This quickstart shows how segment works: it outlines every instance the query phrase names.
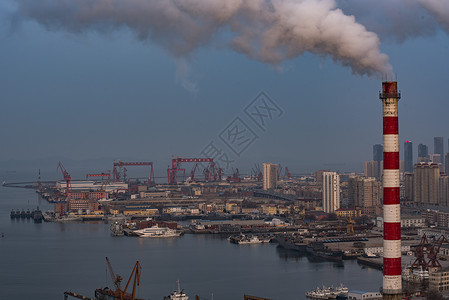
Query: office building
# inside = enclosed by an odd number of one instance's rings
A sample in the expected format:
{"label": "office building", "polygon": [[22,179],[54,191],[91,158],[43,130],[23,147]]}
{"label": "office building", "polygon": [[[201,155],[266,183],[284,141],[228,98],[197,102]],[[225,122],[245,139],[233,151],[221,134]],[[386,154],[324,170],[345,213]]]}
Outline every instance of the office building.
{"label": "office building", "polygon": [[419,144],[418,147],[418,158],[417,162],[419,163],[422,162],[428,162],[429,157],[428,148],[427,146],[423,144]]}
{"label": "office building", "polygon": [[267,163],[263,163],[263,189],[266,190],[272,189],[276,188],[278,178],[278,174],[277,169],[278,171],[278,165],[276,164]]}
{"label": "office building", "polygon": [[413,171],[413,143],[410,141],[405,141],[404,146],[404,171],[408,173],[412,173]]}
{"label": "office building", "polygon": [[441,162],[444,166],[444,148],[443,137],[434,137],[434,154],[439,154],[441,159]]}
{"label": "office building", "polygon": [[440,170],[439,169],[438,164],[430,163],[425,163],[423,162],[415,164],[414,169],[414,180],[413,184],[414,190],[414,200],[416,204],[421,205],[431,204],[432,205],[437,205],[439,201],[438,195],[439,187]]}
{"label": "office building", "polygon": [[323,206],[324,212],[329,213],[333,213],[340,208],[340,176],[335,172],[323,172],[322,194],[323,202]]}

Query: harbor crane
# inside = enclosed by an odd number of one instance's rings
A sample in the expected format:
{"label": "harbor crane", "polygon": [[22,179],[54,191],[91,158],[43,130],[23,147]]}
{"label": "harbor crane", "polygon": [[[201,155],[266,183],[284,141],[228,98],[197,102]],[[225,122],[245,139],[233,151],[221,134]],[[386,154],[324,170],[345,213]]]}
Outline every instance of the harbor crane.
{"label": "harbor crane", "polygon": [[123,180],[126,180],[126,170],[125,166],[150,166],[150,173],[148,179],[148,184],[151,186],[155,186],[155,179],[154,174],[153,163],[151,162],[131,162],[117,161],[119,162],[114,161],[113,166],[113,181],[115,182],[120,181],[121,177],[121,173],[122,167],[124,171],[123,176]]}
{"label": "harbor crane", "polygon": [[[136,288],[140,283],[141,266],[138,260],[136,262],[130,276],[123,291],[121,288],[121,281],[124,279],[119,275],[114,273],[113,268],[107,256],[106,260],[111,277],[111,278],[114,283],[115,288],[114,295],[114,299],[126,300],[130,299],[134,300],[136,293]],[[131,294],[126,293],[130,284],[133,278],[133,288]]]}
{"label": "harbor crane", "polygon": [[110,177],[111,177],[110,173],[106,173],[102,172],[103,173],[95,174],[86,174],[86,179],[89,179],[91,177],[107,177],[108,179],[108,185],[110,182]]}
{"label": "harbor crane", "polygon": [[66,170],[60,161],[59,162],[57,168],[57,170],[60,169],[62,173],[63,177],[66,182],[66,191],[65,196],[68,196],[70,189],[71,176],[70,175]]}
{"label": "harbor crane", "polygon": [[178,172],[183,172],[183,182],[185,179],[185,169],[181,168],[180,169],[181,163],[199,163],[204,162],[209,163],[209,167],[205,168],[205,173],[204,171],[206,181],[217,181],[217,175],[215,169],[215,164],[212,158],[186,158],[178,157],[172,159],[172,165],[168,167],[167,172],[168,184],[177,184],[178,180]]}

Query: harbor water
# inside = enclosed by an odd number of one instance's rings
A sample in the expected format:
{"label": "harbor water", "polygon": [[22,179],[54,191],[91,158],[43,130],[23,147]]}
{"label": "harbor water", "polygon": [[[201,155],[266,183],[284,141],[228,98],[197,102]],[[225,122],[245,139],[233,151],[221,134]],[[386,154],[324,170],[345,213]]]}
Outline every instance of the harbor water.
{"label": "harbor water", "polygon": [[225,237],[187,234],[181,237],[160,239],[110,236],[108,223],[35,223],[29,219],[10,219],[10,210],[15,209],[34,209],[38,206],[44,211],[53,207],[38,197],[34,190],[0,187],[0,232],[4,233],[0,241],[0,273],[1,299],[63,299],[63,291],[72,291],[92,297],[95,289],[107,286],[114,288],[104,257],[109,257],[115,272],[124,278],[122,286],[125,286],[136,260],[142,264],[142,274],[137,296],[147,299],[161,299],[172,292],[176,287],[176,281],[180,280],[182,287],[192,300],[196,294],[202,299],[243,299],[244,293],[272,299],[305,299],[305,293],[317,287],[344,284],[351,290],[361,290],[378,291],[382,281],[382,275],[380,271],[358,265],[355,260],[338,263],[323,261],[311,261],[306,257],[287,251],[272,244],[240,245],[229,243]]}

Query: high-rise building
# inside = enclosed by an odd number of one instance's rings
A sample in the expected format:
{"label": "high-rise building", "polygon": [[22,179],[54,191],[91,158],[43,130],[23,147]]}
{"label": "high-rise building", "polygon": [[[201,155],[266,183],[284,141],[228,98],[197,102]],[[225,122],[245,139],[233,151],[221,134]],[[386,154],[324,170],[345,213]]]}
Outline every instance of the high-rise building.
{"label": "high-rise building", "polygon": [[414,180],[413,184],[414,190],[414,200],[416,204],[421,205],[429,204],[433,205],[437,205],[439,200],[438,194],[439,188],[439,184],[440,172],[438,164],[432,163],[426,163],[422,162],[414,165]]}
{"label": "high-rise building", "polygon": [[263,189],[266,190],[272,189],[276,188],[277,184],[278,176],[277,168],[278,170],[278,165],[276,164],[267,163],[263,163]]}
{"label": "high-rise building", "polygon": [[378,173],[378,162],[374,161],[365,161],[364,164],[364,176],[367,177],[372,177],[379,178],[380,176]]}
{"label": "high-rise building", "polygon": [[423,162],[428,162],[429,158],[428,148],[427,146],[423,144],[419,144],[418,147],[418,159],[417,161],[418,163]]}
{"label": "high-rise building", "polygon": [[413,177],[414,177],[413,173],[406,173],[404,177],[404,189],[405,189],[404,193],[404,197],[405,201],[412,201],[414,200],[413,187]]}
{"label": "high-rise building", "polygon": [[434,137],[434,154],[440,154],[441,160],[441,162],[444,166],[444,148],[443,137]]}
{"label": "high-rise building", "polygon": [[372,216],[377,215],[381,213],[381,183],[373,177],[366,178],[361,176],[355,176],[350,178],[349,177],[348,188],[348,201],[350,205],[357,209],[361,209],[363,214]]}
{"label": "high-rise building", "polygon": [[439,206],[445,206],[445,207],[449,206],[449,176],[445,175],[441,175],[439,179],[439,196],[438,194],[439,199],[438,204],[439,202]]}
{"label": "high-rise building", "polygon": [[449,151],[447,154],[446,152],[445,159],[445,174],[449,176]]}
{"label": "high-rise building", "polygon": [[340,176],[335,172],[323,172],[322,194],[323,202],[323,206],[324,212],[328,213],[332,213],[336,211],[336,210],[340,208]]}
{"label": "high-rise building", "polygon": [[375,144],[373,147],[373,161],[376,161],[377,163],[377,174],[376,178],[378,178],[379,179],[381,175],[381,167],[383,159],[383,145],[379,144]]}
{"label": "high-rise building", "polygon": [[413,171],[413,143],[410,141],[405,141],[404,146],[404,171],[408,173],[412,173]]}

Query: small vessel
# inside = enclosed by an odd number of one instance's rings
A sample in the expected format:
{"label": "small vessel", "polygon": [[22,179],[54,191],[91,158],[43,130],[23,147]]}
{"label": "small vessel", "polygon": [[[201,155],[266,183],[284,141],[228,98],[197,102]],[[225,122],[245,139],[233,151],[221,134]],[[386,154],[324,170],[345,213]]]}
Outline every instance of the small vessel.
{"label": "small vessel", "polygon": [[116,221],[117,222],[112,223],[110,227],[111,235],[116,236],[124,236],[124,229],[122,224]]}
{"label": "small vessel", "polygon": [[35,223],[41,223],[43,219],[43,215],[42,213],[39,209],[39,206],[37,209],[33,211],[33,219]]}
{"label": "small vessel", "polygon": [[231,236],[227,239],[232,243],[239,244],[253,244],[268,243],[271,241],[271,237],[266,237],[258,236],[254,235],[250,236],[242,234],[235,236]]}
{"label": "small vessel", "polygon": [[177,282],[178,286],[177,290],[173,291],[169,296],[165,296],[164,299],[165,300],[188,300],[188,296],[184,293],[184,291],[180,289],[180,284],[179,279]]}
{"label": "small vessel", "polygon": [[20,211],[17,211],[17,212],[13,209],[10,214],[10,218],[20,218]]}
{"label": "small vessel", "polygon": [[26,214],[26,218],[29,219],[32,217],[32,214],[29,209],[27,209]]}
{"label": "small vessel", "polygon": [[179,237],[182,233],[183,232],[175,230],[168,228],[162,227],[158,227],[158,225],[155,225],[155,226],[134,231],[135,234],[140,237]]}
{"label": "small vessel", "polygon": [[21,213],[20,211],[20,218],[26,218],[26,214],[25,210],[22,209]]}
{"label": "small vessel", "polygon": [[322,288],[317,287],[315,290],[307,292],[306,295],[307,297],[315,299],[335,299],[340,296],[347,296],[349,289],[342,284],[340,284],[340,286],[333,288],[335,287],[327,287],[323,286]]}
{"label": "small vessel", "polygon": [[306,296],[310,298],[317,299],[329,299],[329,297],[330,293],[328,289],[324,287],[322,288],[317,287],[316,289],[312,291],[306,292]]}

